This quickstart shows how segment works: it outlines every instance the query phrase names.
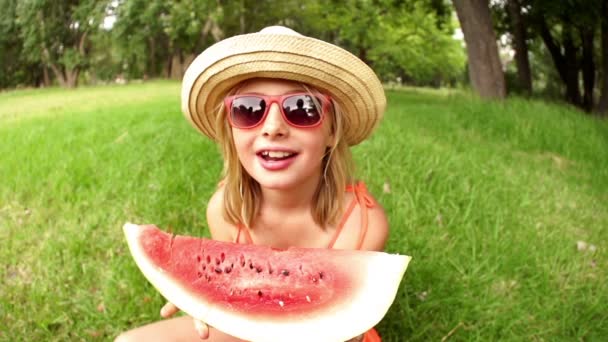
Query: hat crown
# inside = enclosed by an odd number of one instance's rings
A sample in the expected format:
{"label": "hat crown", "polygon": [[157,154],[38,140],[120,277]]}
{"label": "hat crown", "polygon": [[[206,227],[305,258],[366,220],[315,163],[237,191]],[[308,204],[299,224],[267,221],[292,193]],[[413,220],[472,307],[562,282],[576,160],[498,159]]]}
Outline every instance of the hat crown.
{"label": "hat crown", "polygon": [[301,34],[289,28],[282,26],[277,25],[275,26],[269,26],[262,29],[259,33],[270,34],[280,34],[285,35],[302,36]]}

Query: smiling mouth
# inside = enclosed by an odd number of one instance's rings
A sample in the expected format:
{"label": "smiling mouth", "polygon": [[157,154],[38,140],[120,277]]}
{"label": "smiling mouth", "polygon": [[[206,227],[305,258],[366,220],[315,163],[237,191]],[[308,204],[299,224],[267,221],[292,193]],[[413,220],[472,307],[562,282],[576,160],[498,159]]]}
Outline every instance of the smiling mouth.
{"label": "smiling mouth", "polygon": [[298,154],[297,153],[282,151],[263,151],[257,154],[262,158],[267,161],[278,161],[290,158]]}

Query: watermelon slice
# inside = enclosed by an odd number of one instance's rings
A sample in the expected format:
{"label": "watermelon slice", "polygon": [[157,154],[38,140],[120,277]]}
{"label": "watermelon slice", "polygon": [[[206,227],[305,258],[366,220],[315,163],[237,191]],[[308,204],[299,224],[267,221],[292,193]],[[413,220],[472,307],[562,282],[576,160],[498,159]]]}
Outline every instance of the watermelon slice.
{"label": "watermelon slice", "polygon": [[366,251],[292,248],[279,250],[268,247],[221,242],[207,239],[169,234],[152,225],[143,226],[127,223],[123,227],[132,256],[148,281],[167,299],[186,313],[226,333],[245,340],[256,341],[344,341],[359,335],[370,329],[382,319],[393,302],[410,259],[408,256]]}

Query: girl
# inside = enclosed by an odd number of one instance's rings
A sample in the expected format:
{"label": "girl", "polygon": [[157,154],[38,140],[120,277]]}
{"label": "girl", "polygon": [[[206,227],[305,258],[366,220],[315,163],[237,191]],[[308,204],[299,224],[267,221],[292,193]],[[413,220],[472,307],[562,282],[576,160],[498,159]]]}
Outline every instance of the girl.
{"label": "girl", "polygon": [[[224,178],[207,205],[207,221],[212,238],[217,240],[266,245],[277,248],[300,247],[383,250],[388,234],[387,217],[361,183],[354,182],[349,147],[366,139],[382,117],[386,102],[381,84],[371,69],[355,56],[334,45],[301,35],[287,28],[274,26],[253,34],[236,36],[217,43],[206,50],[194,60],[185,74],[182,89],[182,108],[186,117],[197,129],[220,145],[224,160]],[[118,337],[119,341],[195,341],[200,338],[216,341],[236,341],[233,337],[186,316],[158,322],[129,331]],[[373,329],[353,341],[381,341]],[[169,303],[161,309],[161,315],[167,319],[179,310]]]}

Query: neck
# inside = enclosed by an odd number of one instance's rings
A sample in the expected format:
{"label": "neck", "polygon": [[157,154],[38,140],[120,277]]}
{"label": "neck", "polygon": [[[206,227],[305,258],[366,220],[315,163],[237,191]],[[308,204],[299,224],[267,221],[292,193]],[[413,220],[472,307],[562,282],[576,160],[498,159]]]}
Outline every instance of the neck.
{"label": "neck", "polygon": [[308,210],[311,206],[315,192],[316,192],[321,177],[319,173],[317,176],[313,177],[306,181],[289,188],[273,189],[261,187],[264,208],[265,207],[272,207],[274,211],[286,212],[296,210]]}

